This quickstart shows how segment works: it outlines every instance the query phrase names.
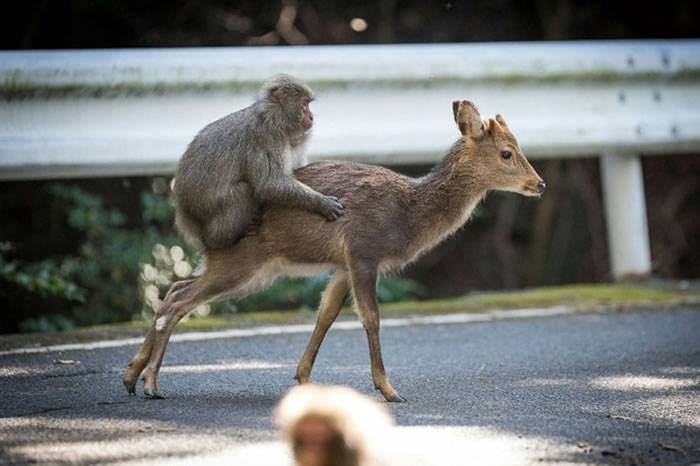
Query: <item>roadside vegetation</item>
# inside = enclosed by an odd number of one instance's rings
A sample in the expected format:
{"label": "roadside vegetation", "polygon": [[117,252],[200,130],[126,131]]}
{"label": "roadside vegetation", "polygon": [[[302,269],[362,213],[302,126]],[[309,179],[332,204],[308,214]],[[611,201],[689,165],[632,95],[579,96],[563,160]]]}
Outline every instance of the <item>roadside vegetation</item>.
{"label": "roadside vegetation", "polygon": [[[36,261],[23,260],[15,244],[0,241],[0,296],[11,303],[13,314],[25,316],[18,322],[16,330],[23,332],[50,332],[71,330],[78,327],[119,322],[149,321],[172,283],[191,274],[199,260],[197,252],[182,241],[173,228],[174,210],[168,198],[169,186],[164,178],[155,178],[149,189],[142,191],[140,197],[140,218],[133,220],[117,207],[107,206],[101,197],[73,185],[57,183],[45,187],[45,202],[51,204],[54,215],[63,216],[56,223],[65,223],[68,234],[76,239],[77,245],[70,251]],[[317,306],[329,276],[311,278],[280,280],[265,291],[236,302],[229,301],[201,306],[191,314],[195,319],[211,315],[224,316],[264,309],[311,309]],[[420,286],[410,280],[388,277],[380,282],[378,293],[380,302],[391,302],[418,298],[422,292]]]}

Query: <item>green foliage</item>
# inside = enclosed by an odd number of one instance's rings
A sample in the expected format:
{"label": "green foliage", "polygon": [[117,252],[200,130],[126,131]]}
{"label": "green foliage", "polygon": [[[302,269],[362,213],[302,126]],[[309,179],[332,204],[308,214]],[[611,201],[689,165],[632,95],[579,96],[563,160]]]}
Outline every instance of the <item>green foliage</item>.
{"label": "green foliage", "polygon": [[27,264],[20,261],[7,259],[7,255],[13,251],[12,245],[7,242],[0,242],[0,280],[13,284],[31,293],[35,293],[43,298],[50,297],[56,297],[74,301],[85,301],[85,290],[67,279],[68,273],[49,260]]}
{"label": "green foliage", "polygon": [[[56,331],[71,328],[75,325],[88,325],[151,318],[172,283],[190,275],[195,268],[199,258],[197,252],[181,241],[172,228],[174,210],[168,199],[168,186],[164,179],[155,179],[152,190],[141,194],[141,219],[130,219],[118,209],[105,206],[102,198],[74,186],[54,184],[47,190],[65,213],[68,226],[81,234],[82,241],[74,254],[27,264],[6,260],[1,253],[9,251],[9,245],[0,246],[0,277],[44,298],[59,297],[70,302],[65,315],[40,315],[24,321],[19,325],[22,331]],[[265,291],[236,302],[226,302],[200,306],[191,315],[204,317],[210,313],[243,312],[261,309],[316,308],[328,279],[328,275],[306,279],[281,279]],[[421,291],[415,283],[397,278],[386,278],[381,280],[378,290],[378,298],[384,302],[415,298]],[[129,226],[130,221],[137,226]]]}
{"label": "green foliage", "polygon": [[377,291],[378,302],[394,302],[414,299],[417,297],[426,295],[425,290],[421,285],[416,282],[409,280],[396,277],[385,277],[380,279]]}
{"label": "green foliage", "polygon": [[66,201],[69,226],[84,233],[85,240],[79,249],[79,255],[65,258],[63,264],[74,279],[90,292],[85,304],[74,309],[74,317],[79,324],[96,324],[128,320],[142,313],[143,303],[142,294],[143,288],[137,285],[142,263],[153,261],[154,244],[179,242],[171,229],[173,213],[165,195],[146,192],[141,194],[142,222],[140,228],[126,228],[126,215],[115,209],[105,207],[100,198],[74,187],[55,185],[51,190],[55,196]]}
{"label": "green foliage", "polygon": [[51,314],[49,315],[43,315],[25,320],[20,323],[19,329],[23,332],[38,332],[45,333],[71,330],[75,328],[74,322],[69,318],[59,314]]}
{"label": "green foliage", "polygon": [[[5,294],[10,288],[14,287],[27,294],[37,296],[43,300],[51,298],[55,300],[72,302],[77,303],[84,302],[86,298],[86,290],[69,279],[69,271],[50,260],[46,260],[32,263],[25,263],[16,259],[9,259],[8,255],[13,252],[13,246],[8,242],[0,242],[0,295]],[[28,332],[46,332],[71,329],[75,326],[70,318],[57,314],[47,314],[28,319],[21,323],[19,329]]]}

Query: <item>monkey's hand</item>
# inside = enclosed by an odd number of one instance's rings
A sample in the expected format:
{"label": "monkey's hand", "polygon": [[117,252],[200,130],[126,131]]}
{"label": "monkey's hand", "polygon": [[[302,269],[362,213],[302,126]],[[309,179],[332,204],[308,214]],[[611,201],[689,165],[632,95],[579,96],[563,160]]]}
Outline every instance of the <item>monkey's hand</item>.
{"label": "monkey's hand", "polygon": [[344,214],[344,207],[338,198],[331,196],[325,196],[324,194],[319,212],[328,220],[333,221],[337,219]]}
{"label": "monkey's hand", "polygon": [[253,220],[246,228],[244,235],[246,237],[255,236],[259,234],[260,228],[262,224],[262,219],[258,217],[257,217],[253,219]]}
{"label": "monkey's hand", "polygon": [[263,212],[261,207],[258,208],[254,216],[251,220],[246,229],[243,235],[247,237],[250,236],[256,236],[259,232],[260,228],[262,224],[262,218]]}

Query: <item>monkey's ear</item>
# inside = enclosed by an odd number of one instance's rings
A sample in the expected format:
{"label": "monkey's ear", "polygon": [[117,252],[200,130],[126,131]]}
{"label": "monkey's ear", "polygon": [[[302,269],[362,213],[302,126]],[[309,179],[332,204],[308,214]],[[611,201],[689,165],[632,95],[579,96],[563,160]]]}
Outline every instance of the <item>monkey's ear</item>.
{"label": "monkey's ear", "polygon": [[481,116],[476,106],[472,102],[465,100],[453,102],[453,114],[458,127],[462,135],[477,139],[483,136],[485,129],[486,129],[482,123]]}
{"label": "monkey's ear", "polygon": [[269,88],[268,89],[268,97],[275,100],[279,100],[281,92],[281,87],[278,85],[274,85]]}

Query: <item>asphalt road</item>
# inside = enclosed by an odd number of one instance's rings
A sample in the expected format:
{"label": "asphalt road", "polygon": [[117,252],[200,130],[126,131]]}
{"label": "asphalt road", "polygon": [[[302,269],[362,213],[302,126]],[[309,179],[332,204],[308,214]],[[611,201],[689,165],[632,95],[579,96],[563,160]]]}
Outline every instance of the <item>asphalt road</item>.
{"label": "asphalt road", "polygon": [[[586,315],[382,329],[384,360],[393,383],[408,403],[389,406],[400,427],[386,444],[394,446],[394,464],[692,464],[700,461],[700,309],[690,309]],[[100,350],[0,356],[0,463],[109,464],[191,464],[282,465],[290,463],[286,449],[280,441],[270,418],[276,402],[294,382],[292,376],[309,334],[293,334],[172,343],[159,381],[167,400],[128,397],[121,383],[121,371],[135,350],[134,345]],[[316,382],[349,385],[379,400],[371,388],[367,346],[362,330],[331,331],[321,349],[313,375]],[[81,361],[77,364],[57,365],[55,359]]]}

